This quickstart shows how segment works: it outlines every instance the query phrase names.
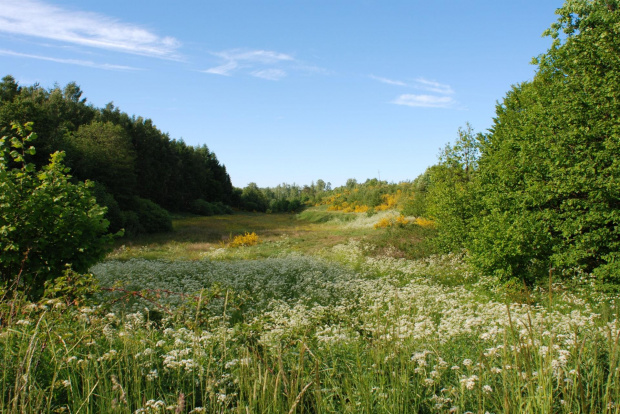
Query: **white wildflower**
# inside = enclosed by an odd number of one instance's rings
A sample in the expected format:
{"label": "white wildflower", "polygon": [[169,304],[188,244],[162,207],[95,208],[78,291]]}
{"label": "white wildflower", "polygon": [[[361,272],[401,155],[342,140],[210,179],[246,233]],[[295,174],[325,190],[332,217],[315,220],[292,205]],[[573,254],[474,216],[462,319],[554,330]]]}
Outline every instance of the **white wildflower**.
{"label": "white wildflower", "polygon": [[477,375],[471,375],[473,376],[462,378],[460,381],[468,390],[472,390],[475,386],[476,382],[479,379]]}
{"label": "white wildflower", "polygon": [[157,378],[159,377],[157,369],[154,369],[150,371],[146,376],[147,381],[153,381]]}

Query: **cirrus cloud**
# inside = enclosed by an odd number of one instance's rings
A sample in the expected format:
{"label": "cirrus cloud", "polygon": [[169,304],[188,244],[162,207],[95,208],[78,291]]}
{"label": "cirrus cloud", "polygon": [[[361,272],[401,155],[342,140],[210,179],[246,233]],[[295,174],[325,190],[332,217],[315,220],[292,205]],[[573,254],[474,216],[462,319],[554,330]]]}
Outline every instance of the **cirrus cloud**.
{"label": "cirrus cloud", "polygon": [[259,78],[270,80],[278,80],[286,76],[287,74],[286,72],[280,69],[262,69],[264,70],[260,70],[252,72],[252,75]]}
{"label": "cirrus cloud", "polygon": [[98,63],[86,60],[58,58],[46,56],[29,54],[8,50],[0,49],[0,55],[22,57],[65,64],[75,65],[107,70],[112,70],[131,71],[140,70],[142,69],[123,65],[119,65],[104,63]]}
{"label": "cirrus cloud", "polygon": [[400,81],[372,75],[369,77],[382,83],[383,83],[396,86],[409,86],[407,83]]}
{"label": "cirrus cloud", "polygon": [[402,94],[390,102],[393,104],[415,107],[438,108],[449,108],[455,106],[456,102],[452,96],[455,92],[449,85],[430,80],[420,77],[408,82],[370,75],[370,78],[389,85],[414,89],[418,89],[428,93],[424,94]]}
{"label": "cirrus cloud", "polygon": [[229,76],[238,71],[245,71],[252,76],[269,80],[278,80],[288,75],[287,72],[279,66],[287,62],[295,62],[295,59],[290,55],[278,52],[266,50],[255,50],[233,49],[220,52],[212,52],[211,54],[219,58],[223,63],[203,71],[204,73]]}
{"label": "cirrus cloud", "polygon": [[180,46],[180,42],[171,36],[159,36],[151,31],[134,24],[125,23],[101,14],[89,12],[71,11],[37,0],[3,0],[0,9],[0,32],[43,38],[90,47],[112,50],[132,54],[169,59],[178,59],[177,50]]}
{"label": "cirrus cloud", "polygon": [[449,95],[454,93],[453,89],[448,85],[433,81],[428,80],[420,77],[415,79],[413,86],[418,89],[424,90],[430,92]]}
{"label": "cirrus cloud", "polygon": [[446,96],[425,95],[407,94],[402,94],[390,103],[414,107],[441,108],[449,108],[453,106],[456,102],[452,97]]}

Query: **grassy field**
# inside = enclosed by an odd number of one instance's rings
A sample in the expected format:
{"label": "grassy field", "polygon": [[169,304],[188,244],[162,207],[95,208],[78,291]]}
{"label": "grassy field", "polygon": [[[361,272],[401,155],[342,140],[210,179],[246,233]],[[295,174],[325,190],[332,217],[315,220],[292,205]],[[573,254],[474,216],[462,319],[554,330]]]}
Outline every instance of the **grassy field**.
{"label": "grassy field", "polygon": [[[412,224],[375,230],[374,224],[394,212],[373,215],[333,212],[315,208],[298,215],[237,214],[230,216],[176,218],[173,233],[121,241],[107,259],[91,269],[101,288],[86,298],[73,301],[50,296],[38,304],[16,299],[2,301],[0,341],[0,412],[147,413],[620,413],[620,329],[618,299],[592,291],[587,275],[570,286],[550,282],[549,286],[531,291],[518,286],[499,288],[496,280],[472,272],[459,255],[435,256],[427,240],[433,230]],[[247,233],[256,233],[260,242],[254,246],[228,247],[232,238]]]}
{"label": "grassy field", "polygon": [[300,214],[269,214],[241,212],[231,215],[204,217],[195,216],[185,217],[177,217],[173,222],[173,232],[144,236],[128,240],[120,240],[109,259],[127,260],[131,258],[183,260],[196,260],[204,258],[212,251],[225,247],[234,236],[254,231],[261,241],[259,245],[246,249],[241,253],[237,251],[228,251],[228,256],[236,257],[240,255],[246,258],[263,258],[290,252],[313,255],[323,249],[352,240],[372,240],[374,244],[388,248],[392,247],[406,239],[409,244],[408,248],[401,248],[397,254],[403,256],[417,249],[410,247],[417,241],[421,241],[427,231],[419,228],[397,231],[377,231],[372,226],[383,217],[396,215],[394,212],[386,212],[369,217],[364,214],[330,212],[323,207],[305,211]]}

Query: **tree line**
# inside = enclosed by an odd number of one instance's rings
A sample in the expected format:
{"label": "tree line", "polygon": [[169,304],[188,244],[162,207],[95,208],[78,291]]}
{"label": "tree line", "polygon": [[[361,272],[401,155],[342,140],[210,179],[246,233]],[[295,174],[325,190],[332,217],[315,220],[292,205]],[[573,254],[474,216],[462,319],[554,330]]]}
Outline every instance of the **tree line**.
{"label": "tree line", "polygon": [[497,107],[493,125],[488,132],[475,134],[470,126],[460,129],[456,142],[445,148],[437,163],[414,181],[415,198],[410,208],[420,215],[426,215],[436,220],[439,232],[436,241],[445,251],[466,250],[471,263],[481,272],[494,275],[505,281],[516,280],[530,284],[548,277],[568,277],[591,274],[597,282],[610,287],[620,282],[620,2],[616,0],[581,0],[568,2],[556,12],[560,18],[544,33],[554,39],[551,48],[533,60],[538,67],[533,80],[514,85]]}
{"label": "tree line", "polygon": [[195,147],[187,145],[181,140],[172,139],[156,127],[151,120],[129,115],[110,103],[101,109],[88,104],[79,86],[71,82],[63,88],[56,86],[46,89],[37,84],[30,86],[20,86],[11,75],[6,75],[0,83],[0,129],[6,134],[13,122],[24,124],[32,121],[32,129],[38,136],[36,153],[27,157],[38,169],[46,165],[51,154],[57,151],[66,152],[65,163],[71,170],[74,180],[83,181],[87,179],[96,182],[93,191],[99,204],[107,208],[106,216],[113,232],[123,228],[130,234],[167,230],[172,227],[167,211],[186,212],[227,212],[230,205],[239,203],[225,167],[205,145]]}
{"label": "tree line", "polygon": [[286,213],[299,212],[307,206],[312,205],[318,202],[322,196],[331,190],[331,184],[321,179],[308,185],[302,185],[282,183],[274,187],[259,187],[256,183],[252,182],[242,189],[235,188],[236,195],[235,199],[239,200],[238,207],[244,210],[251,211],[271,213]]}

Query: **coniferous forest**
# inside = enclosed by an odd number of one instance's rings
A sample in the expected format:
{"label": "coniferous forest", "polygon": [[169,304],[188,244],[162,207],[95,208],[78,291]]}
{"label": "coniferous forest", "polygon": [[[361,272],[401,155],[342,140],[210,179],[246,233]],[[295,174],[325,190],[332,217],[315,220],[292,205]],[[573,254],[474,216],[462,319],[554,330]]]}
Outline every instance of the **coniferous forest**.
{"label": "coniferous forest", "polygon": [[198,210],[207,203],[212,204],[216,211],[227,211],[226,206],[236,202],[230,178],[225,167],[206,146],[193,147],[172,138],[158,129],[151,120],[125,113],[111,103],[104,108],[97,108],[87,102],[80,87],[74,83],[47,89],[39,85],[19,86],[11,75],[6,75],[0,84],[0,128],[8,132],[12,122],[32,122],[34,132],[38,135],[35,154],[29,159],[38,169],[47,163],[50,155],[58,150],[66,153],[65,163],[74,179],[79,181],[90,180],[95,182],[94,193],[99,204],[107,208],[107,217],[112,233],[122,229],[131,234],[170,230],[171,226],[167,211],[188,212]]}

